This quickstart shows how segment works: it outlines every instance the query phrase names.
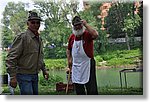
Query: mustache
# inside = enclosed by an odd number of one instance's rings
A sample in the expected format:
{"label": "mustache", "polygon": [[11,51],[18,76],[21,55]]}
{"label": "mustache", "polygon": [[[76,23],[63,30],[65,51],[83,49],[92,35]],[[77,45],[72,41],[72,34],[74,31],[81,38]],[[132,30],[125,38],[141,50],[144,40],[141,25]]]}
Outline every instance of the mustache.
{"label": "mustache", "polygon": [[83,28],[79,30],[75,30],[74,27],[72,30],[74,35],[78,36],[76,35],[82,35],[84,33],[85,29]]}

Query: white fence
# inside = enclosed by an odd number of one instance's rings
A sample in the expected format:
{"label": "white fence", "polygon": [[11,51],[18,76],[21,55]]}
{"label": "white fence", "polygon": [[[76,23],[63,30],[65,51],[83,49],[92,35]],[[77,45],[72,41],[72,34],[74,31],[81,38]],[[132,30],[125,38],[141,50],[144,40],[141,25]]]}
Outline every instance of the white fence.
{"label": "white fence", "polygon": [[[107,42],[112,43],[125,43],[126,42],[125,38],[119,38],[113,39],[111,38],[107,40],[109,41]],[[141,37],[135,37],[134,40],[139,41],[141,41]]]}

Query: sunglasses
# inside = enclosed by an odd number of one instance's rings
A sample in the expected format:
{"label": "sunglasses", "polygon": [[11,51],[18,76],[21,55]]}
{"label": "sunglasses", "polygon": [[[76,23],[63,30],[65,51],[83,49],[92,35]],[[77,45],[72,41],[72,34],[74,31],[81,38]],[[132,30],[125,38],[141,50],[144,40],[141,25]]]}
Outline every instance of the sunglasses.
{"label": "sunglasses", "polygon": [[40,24],[40,21],[31,21],[31,24]]}

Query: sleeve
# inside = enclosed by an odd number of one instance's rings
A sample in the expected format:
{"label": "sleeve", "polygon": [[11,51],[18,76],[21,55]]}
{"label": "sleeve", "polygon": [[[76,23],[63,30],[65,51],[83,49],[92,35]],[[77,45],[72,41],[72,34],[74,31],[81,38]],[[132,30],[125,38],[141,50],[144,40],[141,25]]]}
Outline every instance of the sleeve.
{"label": "sleeve", "polygon": [[72,38],[74,38],[73,34],[71,35],[70,36],[68,40],[68,50],[72,50],[72,47],[74,39]]}
{"label": "sleeve", "polygon": [[6,60],[6,66],[7,70],[6,68],[7,71],[10,75],[11,78],[12,76],[16,75],[16,67],[17,61],[19,58],[23,50],[23,40],[21,36],[22,35],[18,35],[18,37],[17,35],[13,42],[10,50],[8,53]]}
{"label": "sleeve", "polygon": [[86,37],[87,41],[91,41],[94,40],[89,32],[86,30],[85,33],[86,33]]}

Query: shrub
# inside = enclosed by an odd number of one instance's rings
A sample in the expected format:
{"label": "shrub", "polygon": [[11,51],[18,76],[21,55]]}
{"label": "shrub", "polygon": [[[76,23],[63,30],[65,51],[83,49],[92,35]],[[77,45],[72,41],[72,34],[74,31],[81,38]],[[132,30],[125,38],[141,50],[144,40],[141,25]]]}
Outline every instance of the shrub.
{"label": "shrub", "polygon": [[116,56],[115,54],[107,53],[103,55],[102,54],[102,58],[106,61],[117,57]]}
{"label": "shrub", "polygon": [[47,68],[50,69],[62,69],[66,68],[67,64],[66,61],[67,63],[66,59],[45,59],[45,63]]}
{"label": "shrub", "polygon": [[59,77],[61,76],[55,75],[57,76],[51,75],[50,75],[48,80],[45,80],[43,76],[40,76],[40,80],[39,83],[43,86],[47,86],[51,88],[51,87],[55,86],[57,82],[63,82],[63,78]]}
{"label": "shrub", "polygon": [[114,58],[112,59],[107,61],[107,65],[110,66],[114,66],[123,65],[127,65],[135,63],[134,62],[134,60],[130,59],[118,58]]}
{"label": "shrub", "polygon": [[102,62],[103,60],[103,58],[102,57],[98,55],[98,56],[95,57],[95,60],[99,62]]}

